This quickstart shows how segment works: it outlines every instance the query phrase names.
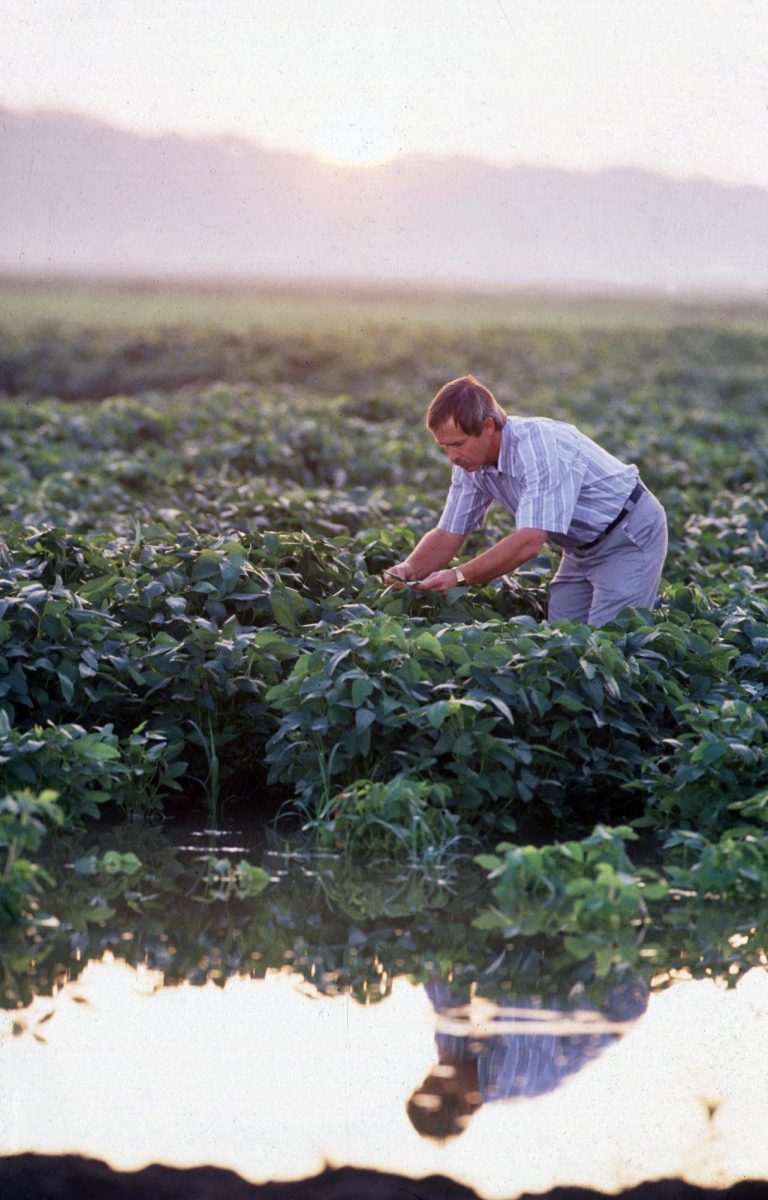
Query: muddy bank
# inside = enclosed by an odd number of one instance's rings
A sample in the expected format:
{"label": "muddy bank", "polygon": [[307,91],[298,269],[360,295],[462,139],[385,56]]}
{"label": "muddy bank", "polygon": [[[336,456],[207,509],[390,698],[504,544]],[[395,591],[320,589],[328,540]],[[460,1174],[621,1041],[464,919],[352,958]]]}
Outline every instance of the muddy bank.
{"label": "muddy bank", "polygon": [[[24,1154],[0,1158],[0,1194],[4,1200],[477,1200],[477,1193],[439,1175],[416,1180],[396,1175],[346,1167],[299,1181],[258,1184],[249,1183],[231,1171],[210,1167],[179,1169],[154,1164],[138,1172],[116,1172],[100,1161],[71,1156],[49,1156]],[[767,1181],[744,1181],[724,1190],[697,1187],[676,1179],[648,1182],[620,1193],[621,1200],[765,1200],[768,1190]],[[518,1200],[596,1200],[605,1194],[577,1187],[558,1187],[535,1198],[527,1193]]]}

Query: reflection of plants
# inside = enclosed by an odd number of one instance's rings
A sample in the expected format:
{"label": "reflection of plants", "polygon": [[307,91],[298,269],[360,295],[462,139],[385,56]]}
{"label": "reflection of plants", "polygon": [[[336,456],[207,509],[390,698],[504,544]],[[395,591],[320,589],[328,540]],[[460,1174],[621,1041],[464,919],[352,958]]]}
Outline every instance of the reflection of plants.
{"label": "reflection of plants", "polygon": [[134,876],[142,871],[142,862],[134,852],[126,852],[122,853],[116,850],[108,850],[98,857],[93,855],[81,857],[73,866],[79,875],[98,875],[103,874],[109,876]]}
{"label": "reflection of plants", "polygon": [[350,859],[346,854],[333,858],[321,854],[312,860],[311,877],[317,881],[317,897],[329,910],[356,922],[374,923],[386,919],[408,919],[414,921],[429,921],[432,913],[449,908],[460,889],[466,903],[469,882],[466,876],[466,862],[458,858],[447,863],[427,858],[417,862],[399,864]]}
{"label": "reflection of plants", "polygon": [[[495,919],[489,921],[490,889],[481,872],[458,858],[448,872],[435,865],[373,864],[347,855],[271,854],[268,870],[239,857],[174,850],[167,833],[134,824],[124,830],[118,852],[108,831],[86,845],[52,838],[44,864],[53,882],[44,895],[46,916],[31,943],[17,926],[6,930],[0,962],[0,1004],[13,1007],[27,999],[32,988],[45,992],[65,976],[76,977],[88,956],[98,958],[107,950],[164,972],[166,983],[224,981],[234,974],[263,975],[267,969],[289,966],[326,992],[350,989],[359,998],[385,996],[394,976],[405,973],[417,982],[439,974],[469,984],[488,997],[566,996],[577,982],[592,1002],[601,1003],[622,963],[647,980],[672,969],[733,979],[764,959],[768,921],[754,899],[744,908],[683,897],[664,907],[644,896],[649,915],[617,922],[609,899],[618,875],[623,875],[623,831],[598,831],[589,853],[594,865],[585,874],[597,884],[598,908],[586,921],[571,921],[568,908],[586,897],[536,886],[532,898],[512,896],[504,911],[493,896]],[[597,871],[601,843],[615,874]],[[579,878],[575,866],[564,867],[569,879]],[[267,874],[274,882],[260,891]]]}
{"label": "reflection of plants", "polygon": [[234,899],[245,901],[258,895],[269,885],[269,874],[261,867],[250,863],[243,858],[234,864],[229,858],[210,855],[204,859],[204,873],[203,894],[197,898],[204,901],[216,900],[227,902]]}
{"label": "reflection of plants", "polygon": [[482,928],[500,928],[509,933],[517,929],[521,912],[526,915],[528,932],[564,933],[567,946],[575,958],[594,958],[598,974],[604,975],[615,963],[620,962],[639,931],[650,922],[649,902],[666,897],[668,887],[655,871],[636,868],[628,857],[625,843],[638,837],[630,827],[607,828],[599,825],[588,838],[540,847],[500,844],[496,855],[482,855],[476,860],[489,871],[496,907],[479,918]]}
{"label": "reflection of plants", "polygon": [[[502,930],[506,936],[564,934],[566,947],[573,957],[593,960],[600,974],[632,953],[632,943],[642,941],[648,931],[669,909],[685,920],[684,896],[690,909],[705,902],[733,904],[748,897],[754,901],[768,901],[768,845],[757,826],[742,825],[726,829],[715,842],[695,831],[676,830],[666,838],[663,867],[637,867],[628,856],[627,843],[639,840],[631,827],[596,827],[591,835],[580,840],[540,846],[500,843],[495,854],[481,854],[475,861],[487,871],[496,904],[477,918],[478,928]],[[768,793],[764,792],[730,807],[765,823]],[[673,895],[676,901],[676,910],[658,904]]]}

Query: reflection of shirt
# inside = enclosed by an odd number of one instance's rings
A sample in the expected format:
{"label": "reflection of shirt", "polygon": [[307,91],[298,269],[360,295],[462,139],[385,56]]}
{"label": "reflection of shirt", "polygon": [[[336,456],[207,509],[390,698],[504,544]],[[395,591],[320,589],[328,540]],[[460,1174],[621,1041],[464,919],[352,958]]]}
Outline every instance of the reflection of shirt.
{"label": "reflection of shirt", "polygon": [[484,1102],[517,1096],[535,1096],[555,1089],[565,1077],[578,1071],[616,1039],[617,1035],[609,1033],[557,1036],[531,1032],[511,1034],[488,1039],[478,1057],[478,1087]]}
{"label": "reflection of shirt", "polygon": [[482,467],[472,473],[454,465],[447,501],[437,527],[449,532],[466,534],[482,527],[489,506],[494,499],[515,516],[516,527],[546,530],[551,541],[570,549],[595,539],[619,513],[639,476],[636,466],[624,464],[570,424],[545,418],[509,418],[502,429],[498,465]]}
{"label": "reflection of shirt", "polygon": [[[599,1033],[549,1034],[541,1032],[541,1021],[531,1020],[531,1032],[522,1031],[478,1039],[437,1032],[436,1043],[440,1061],[476,1059],[478,1087],[482,1102],[514,1097],[533,1097],[553,1090],[568,1076],[577,1072],[619,1038],[619,1034],[608,1031]],[[639,1016],[647,1005],[647,989],[641,980],[631,977],[615,986],[603,1011],[608,1019],[625,1020]],[[425,986],[436,1013],[460,1006],[463,1000],[446,980],[431,979]],[[512,1006],[523,1020],[523,1010],[529,1007],[534,1018],[537,1006],[518,1001]],[[501,1002],[500,1013],[509,1006]]]}

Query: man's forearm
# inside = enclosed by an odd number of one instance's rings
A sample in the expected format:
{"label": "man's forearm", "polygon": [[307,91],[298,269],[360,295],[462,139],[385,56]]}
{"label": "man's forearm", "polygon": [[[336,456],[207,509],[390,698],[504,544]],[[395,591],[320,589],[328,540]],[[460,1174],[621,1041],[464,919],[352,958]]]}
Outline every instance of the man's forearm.
{"label": "man's forearm", "polygon": [[415,548],[405,559],[405,563],[412,573],[412,578],[421,579],[433,572],[446,566],[458,552],[465,539],[465,535],[452,533],[436,528],[423,536]]}
{"label": "man's forearm", "polygon": [[539,553],[546,538],[545,530],[523,529],[515,532],[497,543],[476,557],[461,564],[463,573],[468,584],[480,586],[513,570]]}

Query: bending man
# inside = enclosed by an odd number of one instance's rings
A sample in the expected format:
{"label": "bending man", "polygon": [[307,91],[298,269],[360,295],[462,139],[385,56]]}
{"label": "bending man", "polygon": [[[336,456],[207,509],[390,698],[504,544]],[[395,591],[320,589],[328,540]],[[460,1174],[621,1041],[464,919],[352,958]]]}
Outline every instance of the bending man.
{"label": "bending man", "polygon": [[[436,394],[427,412],[427,426],[452,463],[451,483],[445,507],[437,526],[425,535],[407,558],[384,573],[386,583],[415,582],[416,589],[444,592],[458,584],[482,585],[515,569],[538,554],[547,540],[562,548],[562,560],[551,585],[548,618],[568,618],[598,627],[608,623],[626,606],[653,607],[667,550],[667,530],[664,509],[640,480],[636,466],[624,464],[570,424],[545,418],[508,417],[491,392],[470,375],[447,383]],[[482,553],[456,567],[448,567],[470,532],[480,529],[494,499],[515,517],[515,531]]]}

